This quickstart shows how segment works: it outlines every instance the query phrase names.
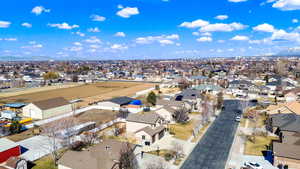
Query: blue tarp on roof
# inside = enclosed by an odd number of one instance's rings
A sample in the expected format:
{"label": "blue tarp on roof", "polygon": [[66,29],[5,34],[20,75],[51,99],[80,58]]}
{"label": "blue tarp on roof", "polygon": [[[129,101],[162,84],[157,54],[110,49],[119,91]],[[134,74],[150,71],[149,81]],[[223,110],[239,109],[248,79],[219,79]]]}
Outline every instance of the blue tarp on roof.
{"label": "blue tarp on roof", "polygon": [[142,101],[140,100],[133,100],[133,101],[129,103],[132,105],[142,105]]}
{"label": "blue tarp on roof", "polygon": [[20,108],[26,105],[25,103],[11,103],[3,105],[6,107],[15,108]]}

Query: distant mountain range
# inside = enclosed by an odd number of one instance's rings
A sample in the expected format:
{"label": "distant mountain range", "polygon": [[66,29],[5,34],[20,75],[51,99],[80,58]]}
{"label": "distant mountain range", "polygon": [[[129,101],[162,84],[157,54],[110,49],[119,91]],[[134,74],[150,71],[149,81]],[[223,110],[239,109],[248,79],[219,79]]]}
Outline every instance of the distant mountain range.
{"label": "distant mountain range", "polygon": [[289,48],[280,52],[275,55],[279,56],[300,56],[300,47],[295,47],[293,48]]}

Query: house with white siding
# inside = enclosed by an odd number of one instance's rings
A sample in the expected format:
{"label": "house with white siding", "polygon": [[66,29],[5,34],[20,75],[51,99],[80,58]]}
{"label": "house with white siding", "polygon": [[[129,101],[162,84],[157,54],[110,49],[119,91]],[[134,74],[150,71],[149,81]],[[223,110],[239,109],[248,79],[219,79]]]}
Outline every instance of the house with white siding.
{"label": "house with white siding", "polygon": [[138,144],[143,145],[149,145],[160,139],[164,136],[166,131],[164,118],[162,117],[156,113],[150,112],[151,113],[139,114],[131,114],[127,117],[126,122],[126,131],[128,135],[134,135],[138,141]]}

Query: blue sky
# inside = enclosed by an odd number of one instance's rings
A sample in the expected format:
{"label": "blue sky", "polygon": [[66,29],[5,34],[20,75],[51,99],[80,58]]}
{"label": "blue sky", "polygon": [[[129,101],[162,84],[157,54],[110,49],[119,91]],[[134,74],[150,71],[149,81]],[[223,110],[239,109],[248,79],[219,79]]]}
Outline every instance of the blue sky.
{"label": "blue sky", "polygon": [[209,0],[204,1],[198,0],[75,0],[2,0],[0,7],[0,58],[9,60],[11,55],[15,58],[32,59],[48,58],[63,59],[143,59],[215,57],[243,56],[260,55],[276,53],[289,48],[294,48],[298,49],[300,41],[300,29],[299,25],[300,15],[300,0]]}

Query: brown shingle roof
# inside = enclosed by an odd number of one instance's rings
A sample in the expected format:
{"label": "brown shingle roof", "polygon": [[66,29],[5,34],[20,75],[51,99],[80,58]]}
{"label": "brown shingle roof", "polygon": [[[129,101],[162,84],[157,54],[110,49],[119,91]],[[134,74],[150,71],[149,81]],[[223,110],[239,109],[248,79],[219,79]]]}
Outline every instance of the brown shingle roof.
{"label": "brown shingle roof", "polygon": [[165,129],[165,127],[163,126],[159,126],[154,129],[150,128],[152,127],[146,126],[148,127],[145,127],[141,129],[136,132],[137,133],[141,131],[143,131],[150,135],[151,136],[155,136],[153,135],[157,134]]}
{"label": "brown shingle roof", "polygon": [[[121,142],[114,140],[104,140],[104,141],[92,147],[90,147],[86,150],[82,151],[67,151],[59,161],[59,164],[73,169],[111,169],[112,167],[116,162],[118,160],[120,151],[122,148],[126,143],[125,142]],[[135,148],[135,147],[136,146],[131,144],[133,150]]]}
{"label": "brown shingle roof", "polygon": [[55,97],[57,98],[46,99],[48,100],[43,100],[31,103],[37,106],[38,107],[43,110],[47,110],[53,108],[62,106],[70,104],[67,100],[62,97]]}

